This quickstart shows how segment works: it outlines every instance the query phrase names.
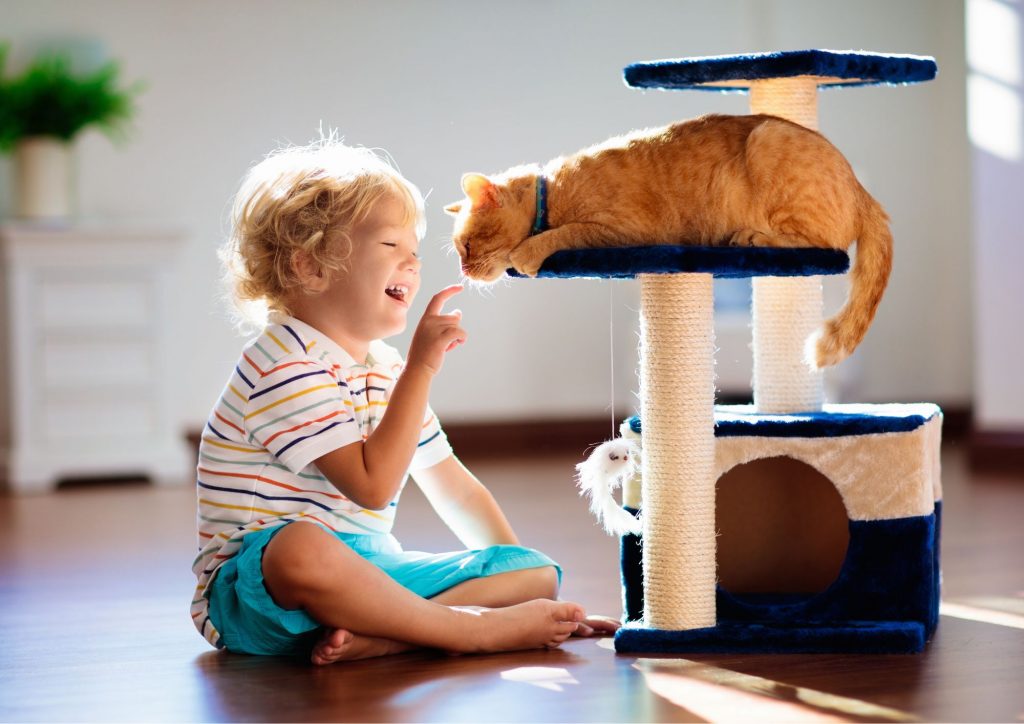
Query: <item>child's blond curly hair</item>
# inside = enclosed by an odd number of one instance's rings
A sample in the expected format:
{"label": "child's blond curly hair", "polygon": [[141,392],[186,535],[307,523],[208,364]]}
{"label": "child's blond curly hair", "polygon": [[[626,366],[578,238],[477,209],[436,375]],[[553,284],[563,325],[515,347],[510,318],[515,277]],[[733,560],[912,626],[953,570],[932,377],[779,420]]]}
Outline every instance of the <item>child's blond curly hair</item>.
{"label": "child's blond curly hair", "polygon": [[352,250],[351,229],[366,217],[375,203],[388,195],[398,199],[406,209],[404,223],[414,223],[417,235],[422,238],[425,228],[424,201],[418,189],[398,172],[387,160],[370,149],[346,146],[331,136],[303,147],[287,147],[273,152],[247,172],[232,207],[230,236],[219,253],[225,269],[225,279],[242,326],[262,326],[270,311],[290,313],[284,298],[304,289],[293,268],[293,257],[300,251],[306,254],[316,270],[328,274],[343,270]]}

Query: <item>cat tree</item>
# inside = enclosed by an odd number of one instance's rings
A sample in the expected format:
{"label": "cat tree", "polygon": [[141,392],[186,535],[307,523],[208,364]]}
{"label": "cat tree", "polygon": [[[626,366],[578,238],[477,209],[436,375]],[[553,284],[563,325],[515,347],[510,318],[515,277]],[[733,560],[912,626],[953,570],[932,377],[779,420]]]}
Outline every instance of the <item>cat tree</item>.
{"label": "cat tree", "polygon": [[[849,267],[846,254],[834,250],[663,246],[559,251],[542,264],[538,277],[639,278],[641,294],[641,414],[623,425],[625,435],[643,436],[639,487],[624,491],[627,508],[643,501],[643,534],[623,538],[622,559],[626,624],[615,637],[618,652],[767,651],[844,651],[909,652],[921,650],[938,621],[938,530],[941,508],[938,456],[942,412],[934,405],[824,405],[822,375],[804,363],[804,342],[823,320],[821,275],[842,273]],[[933,58],[812,50],[766,54],[654,61],[627,66],[625,80],[631,87],[749,92],[752,113],[769,113],[817,130],[817,90],[823,86],[894,85],[931,80],[937,71]],[[753,278],[754,406],[714,407],[713,277]],[[716,547],[716,530],[723,531],[723,548]]]}

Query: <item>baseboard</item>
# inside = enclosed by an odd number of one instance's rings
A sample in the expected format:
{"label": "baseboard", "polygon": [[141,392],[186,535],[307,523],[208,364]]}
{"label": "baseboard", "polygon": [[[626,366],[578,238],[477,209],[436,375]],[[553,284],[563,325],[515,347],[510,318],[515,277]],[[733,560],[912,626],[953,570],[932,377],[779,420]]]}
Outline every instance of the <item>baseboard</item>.
{"label": "baseboard", "polygon": [[1024,478],[1024,430],[994,432],[974,430],[968,438],[968,456],[970,468],[975,472],[1011,473]]}
{"label": "baseboard", "polygon": [[492,422],[445,423],[445,431],[454,450],[460,458],[485,458],[526,457],[542,455],[575,454],[582,460],[588,448],[613,437],[611,417],[581,417],[577,418],[527,420]]}
{"label": "baseboard", "polygon": [[966,405],[939,405],[943,412],[943,422],[942,437],[944,442],[960,442],[970,437],[973,429],[973,411],[971,407]]}

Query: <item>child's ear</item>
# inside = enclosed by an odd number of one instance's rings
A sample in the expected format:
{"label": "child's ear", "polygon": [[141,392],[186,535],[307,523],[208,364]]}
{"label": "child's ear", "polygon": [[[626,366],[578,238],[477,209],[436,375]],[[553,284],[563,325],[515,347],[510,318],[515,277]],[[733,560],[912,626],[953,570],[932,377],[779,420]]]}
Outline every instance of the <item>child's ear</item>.
{"label": "child's ear", "polygon": [[455,216],[458,214],[462,206],[461,202],[457,202],[448,205],[444,207],[444,211],[450,215]]}
{"label": "child's ear", "polygon": [[325,290],[327,286],[327,276],[322,268],[315,264],[309,254],[302,250],[297,250],[292,254],[291,261],[292,269],[304,290],[309,293],[319,293]]}
{"label": "child's ear", "polygon": [[484,175],[477,173],[468,173],[463,175],[461,181],[462,189],[471,202],[471,206],[474,210],[501,207],[497,186]]}

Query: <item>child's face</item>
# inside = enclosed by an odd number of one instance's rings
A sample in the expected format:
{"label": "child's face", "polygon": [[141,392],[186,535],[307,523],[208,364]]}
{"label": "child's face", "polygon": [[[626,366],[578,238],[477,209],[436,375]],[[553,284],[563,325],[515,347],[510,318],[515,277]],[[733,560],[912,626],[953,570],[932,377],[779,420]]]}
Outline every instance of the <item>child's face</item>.
{"label": "child's face", "polygon": [[388,195],[375,203],[367,217],[351,230],[352,253],[347,262],[347,270],[335,275],[320,301],[329,307],[330,313],[337,313],[344,332],[356,342],[363,343],[401,333],[406,327],[408,310],[420,286],[419,270],[422,265],[417,255],[419,241],[413,224],[403,224],[404,208],[400,201]]}

